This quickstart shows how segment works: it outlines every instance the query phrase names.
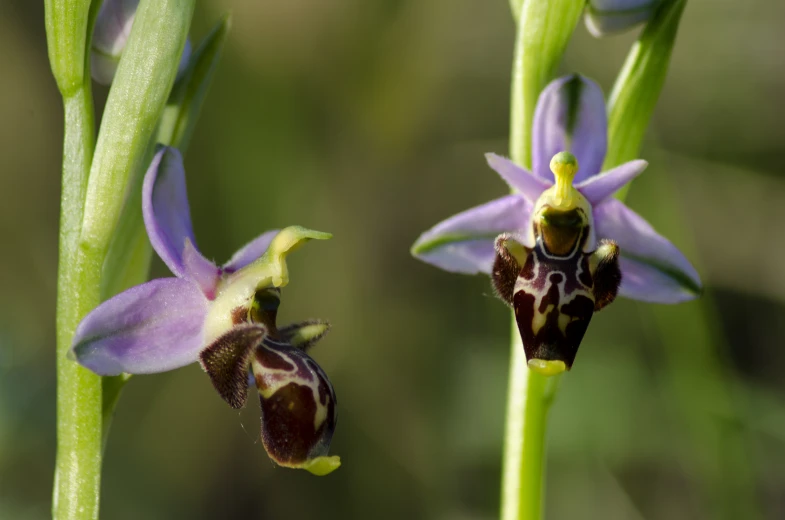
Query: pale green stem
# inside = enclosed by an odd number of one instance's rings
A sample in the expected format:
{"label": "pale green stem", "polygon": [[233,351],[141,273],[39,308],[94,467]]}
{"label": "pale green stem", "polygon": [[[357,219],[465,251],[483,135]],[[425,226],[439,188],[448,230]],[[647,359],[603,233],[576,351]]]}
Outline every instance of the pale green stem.
{"label": "pale green stem", "polygon": [[[501,519],[506,520],[541,520],[545,453],[545,439],[548,414],[560,376],[547,377],[529,370],[517,326],[513,318],[507,415],[506,419],[501,498]],[[584,8],[582,0],[520,1],[512,0],[511,4],[518,26],[512,75],[511,102],[510,156],[519,165],[530,168],[532,156],[532,125],[536,103],[540,93],[553,76]]]}
{"label": "pale green stem", "polygon": [[100,268],[92,273],[86,272],[84,266],[87,259],[78,250],[79,235],[84,207],[84,199],[94,146],[94,127],[92,98],[88,79],[83,88],[64,100],[65,122],[60,238],[60,258],[58,271],[57,326],[57,452],[53,501],[53,518],[60,519],[98,519],[101,461],[101,378],[66,358],[74,331],[81,318],[99,302],[97,279],[100,275]]}
{"label": "pale green stem", "polygon": [[98,519],[101,461],[101,378],[66,358],[74,331],[80,319],[92,306],[97,295],[91,294],[90,286],[83,283],[84,274],[80,260],[79,245],[86,193],[95,144],[95,125],[88,56],[85,51],[89,44],[93,24],[101,2],[46,0],[45,5],[47,37],[51,67],[63,99],[64,111],[64,131],[56,322],[57,420],[57,445],[52,512],[55,519]]}
{"label": "pale green stem", "polygon": [[542,503],[544,487],[545,438],[548,414],[561,376],[545,376],[533,371],[529,370],[517,326],[513,323],[511,349],[507,417],[504,448],[501,516],[502,520],[540,520],[542,513]]}

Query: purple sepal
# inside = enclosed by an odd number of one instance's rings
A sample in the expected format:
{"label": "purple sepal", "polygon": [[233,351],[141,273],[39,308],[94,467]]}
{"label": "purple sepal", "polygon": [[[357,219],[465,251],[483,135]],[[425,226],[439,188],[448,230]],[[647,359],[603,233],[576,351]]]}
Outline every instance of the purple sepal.
{"label": "purple sepal", "polygon": [[587,199],[593,206],[597,206],[606,199],[610,197],[626,184],[643,172],[648,165],[647,161],[641,160],[634,160],[623,164],[606,172],[592,176],[575,186]]}
{"label": "purple sepal", "polygon": [[223,272],[231,273],[240,269],[251,263],[260,257],[265,253],[271,242],[280,230],[271,230],[260,235],[248,243],[236,252],[232,257],[223,267]]}
{"label": "purple sepal", "polygon": [[607,118],[603,92],[594,81],[579,75],[569,75],[551,82],[540,94],[534,115],[532,135],[532,170],[535,175],[552,183],[554,178],[550,168],[550,161],[557,152],[570,151],[578,159],[579,169],[574,180],[576,184],[600,172],[607,148]]}
{"label": "purple sepal", "polygon": [[496,236],[504,232],[522,232],[529,228],[532,209],[533,205],[520,195],[516,194],[503,197],[460,213],[438,224],[421,235],[412,248],[412,253],[421,260],[448,271],[469,274],[484,273],[489,274],[495,257],[494,242]]}
{"label": "purple sepal", "polygon": [[518,191],[525,198],[533,204],[545,190],[554,183],[546,181],[541,178],[534,175],[527,170],[517,165],[511,160],[493,153],[487,153],[485,156],[489,166],[497,172],[505,181],[510,187]]}
{"label": "purple sepal", "polygon": [[[218,268],[201,254],[196,247],[186,190],[185,175],[181,154],[176,148],[163,147],[155,155],[145,176],[142,197],[142,205],[144,221],[152,246],[174,275],[180,278],[190,279],[195,276],[194,281],[209,295],[215,289],[206,284],[209,278],[205,274],[212,268],[217,272]],[[188,254],[188,266],[184,257],[187,241],[192,244]]]}
{"label": "purple sepal", "polygon": [[222,271],[212,262],[206,259],[197,249],[190,239],[186,238],[182,261],[186,276],[185,278],[197,284],[201,289],[204,295],[211,300],[215,298],[217,285]]}
{"label": "purple sepal", "polygon": [[665,303],[676,303],[697,297],[702,289],[699,274],[677,247],[657,232],[639,215],[617,200],[608,199],[593,210],[598,237],[609,238],[617,242],[621,251],[623,276],[620,294],[624,296],[645,301]]}
{"label": "purple sepal", "polygon": [[202,329],[209,303],[196,284],[175,277],[154,280],[132,288],[108,300],[89,313],[80,323],[75,333],[70,354],[82,365],[101,375],[116,375],[122,373],[142,374],[168,371],[195,362],[202,347]]}

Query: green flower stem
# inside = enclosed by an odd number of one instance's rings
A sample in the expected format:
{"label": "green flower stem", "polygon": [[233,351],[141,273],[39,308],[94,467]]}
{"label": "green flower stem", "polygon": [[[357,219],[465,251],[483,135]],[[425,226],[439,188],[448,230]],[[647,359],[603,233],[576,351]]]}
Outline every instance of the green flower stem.
{"label": "green flower stem", "polygon": [[98,519],[101,457],[100,447],[101,417],[101,382],[99,377],[68,360],[65,355],[84,309],[78,305],[81,273],[77,262],[79,241],[90,169],[95,143],[94,110],[89,72],[89,57],[86,53],[100,1],[84,0],[46,0],[45,5],[45,20],[50,65],[63,100],[64,110],[64,133],[56,322],[57,420],[57,447],[52,512],[55,519]]}
{"label": "green flower stem", "polygon": [[57,317],[57,451],[53,500],[53,518],[61,520],[98,518],[101,460],[101,378],[66,358],[75,329],[81,318],[97,300],[90,297],[91,290],[82,283],[83,272],[78,261],[78,244],[87,182],[94,144],[93,105],[88,78],[83,88],[64,100],[65,114],[65,129],[58,278]]}
{"label": "green flower stem", "polygon": [[512,160],[525,167],[531,167],[531,132],[535,106],[541,91],[553,77],[582,13],[585,2],[580,0],[524,1],[519,16],[512,76],[511,108],[510,153]]}
{"label": "green flower stem", "polygon": [[506,427],[504,448],[501,516],[502,520],[540,520],[542,512],[542,505],[545,450],[545,437],[548,414],[561,376],[545,376],[533,371],[529,370],[517,326],[513,324]]}
{"label": "green flower stem", "polygon": [[[506,520],[540,520],[542,511],[543,473],[545,454],[545,437],[548,412],[554,396],[559,376],[547,377],[529,370],[516,324],[513,318],[511,352],[503,464],[501,503],[501,519]],[[541,91],[552,78],[581,15],[585,2],[580,0],[521,1],[511,0],[511,6],[518,25],[512,75],[511,104],[510,155],[513,161],[527,168],[531,167],[532,124],[536,103]]]}

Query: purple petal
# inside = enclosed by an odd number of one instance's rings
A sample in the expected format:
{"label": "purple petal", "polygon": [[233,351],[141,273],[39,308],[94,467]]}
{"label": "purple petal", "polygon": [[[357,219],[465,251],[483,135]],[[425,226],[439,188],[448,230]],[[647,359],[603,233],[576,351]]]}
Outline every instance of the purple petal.
{"label": "purple petal", "polygon": [[618,295],[632,299],[646,302],[672,304],[688,301],[696,298],[696,293],[669,275],[654,267],[622,256],[619,261],[622,272],[622,280]]}
{"label": "purple petal", "polygon": [[264,254],[272,240],[280,230],[274,230],[263,233],[237,251],[227,263],[223,266],[223,270],[229,273],[234,272],[244,267],[260,257]]}
{"label": "purple petal", "polygon": [[[170,147],[164,147],[156,153],[144,179],[142,209],[147,232],[153,247],[175,276],[188,279],[190,274],[184,263],[183,257],[186,241],[190,240],[198,256],[203,256],[196,250],[188,202],[182,158],[178,150]],[[193,253],[190,258],[195,263],[202,264],[209,261],[203,258],[196,260]]]}
{"label": "purple petal", "polygon": [[649,19],[653,14],[661,0],[590,0],[587,5],[585,22],[588,30],[594,37],[601,37],[616,33],[621,32]]}
{"label": "purple petal", "polygon": [[600,172],[607,148],[607,121],[605,104],[602,90],[595,82],[579,75],[569,75],[551,82],[540,95],[533,120],[532,159],[533,173],[542,178],[553,182],[553,175],[549,167],[552,156],[561,151],[568,151],[576,156],[580,167],[573,182],[578,183],[587,178]]}
{"label": "purple petal", "polygon": [[197,286],[189,281],[173,278],[154,280],[132,288],[103,303],[84,318],[77,328],[70,353],[80,364],[101,375],[116,375],[124,372],[138,374],[161,372],[177,368],[195,362],[202,347],[202,329],[209,303]]}
{"label": "purple petal", "polygon": [[221,271],[215,264],[205,258],[194,246],[190,239],[186,239],[183,254],[183,264],[186,275],[185,278],[197,284],[208,299],[213,300],[216,295],[216,290]]}
{"label": "purple petal", "polygon": [[520,233],[527,236],[533,205],[520,195],[515,194],[503,197],[460,213],[438,224],[421,235],[412,247],[412,254],[419,259],[448,271],[470,274],[481,272],[489,275],[495,257],[494,242],[495,237],[504,232]]}
{"label": "purple petal", "polygon": [[673,244],[654,230],[649,223],[618,200],[608,199],[594,209],[594,218],[598,238],[608,238],[616,241],[621,249],[623,278],[620,294],[645,301],[664,303],[673,303],[697,297],[701,290],[700,278],[692,265]]}
{"label": "purple petal", "polygon": [[488,152],[485,156],[489,166],[499,174],[511,188],[515,189],[529,201],[533,203],[537,200],[542,193],[553,184],[533,175],[527,170],[519,166],[510,160],[501,156]]}
{"label": "purple petal", "polygon": [[606,172],[588,178],[581,183],[575,186],[588,200],[592,205],[596,206],[611,196],[626,184],[643,172],[648,165],[647,161],[641,160],[635,160],[623,164]]}

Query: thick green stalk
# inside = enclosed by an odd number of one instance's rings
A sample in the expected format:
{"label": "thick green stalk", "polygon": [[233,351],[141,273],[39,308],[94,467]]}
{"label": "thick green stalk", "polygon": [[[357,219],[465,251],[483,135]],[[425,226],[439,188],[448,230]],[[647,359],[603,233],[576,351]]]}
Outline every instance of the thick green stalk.
{"label": "thick green stalk", "polygon": [[[547,377],[529,370],[516,324],[513,319],[507,415],[506,419],[501,498],[501,519],[506,520],[541,520],[545,450],[545,437],[548,414],[559,376]],[[518,26],[512,76],[511,103],[510,154],[512,161],[527,168],[531,167],[532,124],[536,103],[541,91],[552,78],[582,13],[584,2],[580,0],[562,0],[517,2],[513,0],[511,4]]]}

